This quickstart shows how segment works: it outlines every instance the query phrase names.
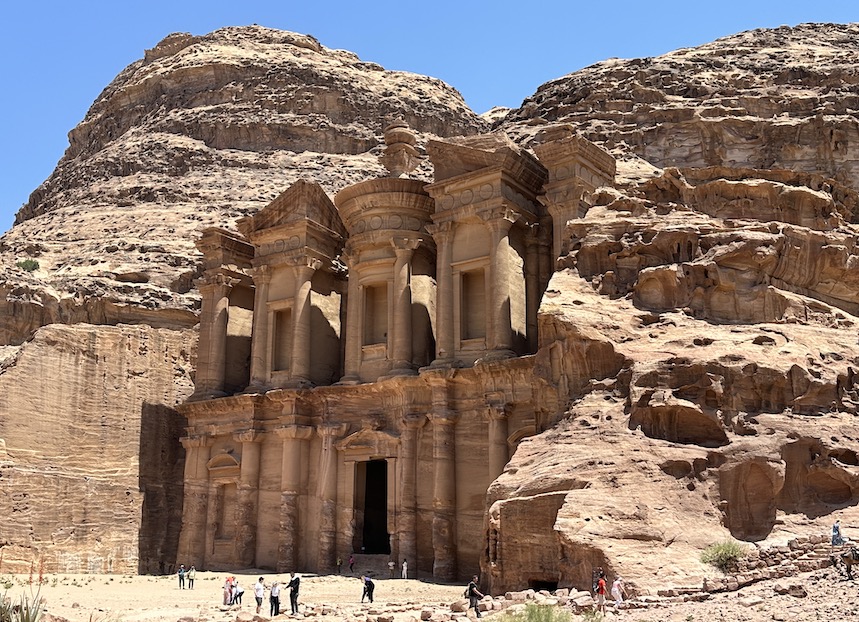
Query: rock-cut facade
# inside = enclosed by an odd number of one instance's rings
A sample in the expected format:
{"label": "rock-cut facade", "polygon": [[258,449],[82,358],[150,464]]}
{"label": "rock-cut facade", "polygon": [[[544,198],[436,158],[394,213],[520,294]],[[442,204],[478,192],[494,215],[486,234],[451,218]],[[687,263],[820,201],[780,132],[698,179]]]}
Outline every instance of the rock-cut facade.
{"label": "rock-cut facade", "polygon": [[496,134],[428,142],[426,150],[435,171],[432,184],[409,177],[421,159],[412,130],[398,122],[386,129],[382,161],[389,174],[346,187],[330,198],[318,184],[299,180],[258,213],[238,221],[237,231],[207,228],[197,244],[205,257],[196,392],[179,410],[187,418],[183,516],[178,562],[204,569],[247,567],[327,572],[354,553],[407,562],[417,574],[455,581],[493,564],[499,546],[486,524],[486,489],[503,470],[520,440],[543,431],[563,408],[554,390],[532,370],[539,343],[537,311],[561,250],[561,233],[567,221],[585,212],[593,191],[614,180],[615,162],[606,152],[561,126],[548,132],[532,154]]}

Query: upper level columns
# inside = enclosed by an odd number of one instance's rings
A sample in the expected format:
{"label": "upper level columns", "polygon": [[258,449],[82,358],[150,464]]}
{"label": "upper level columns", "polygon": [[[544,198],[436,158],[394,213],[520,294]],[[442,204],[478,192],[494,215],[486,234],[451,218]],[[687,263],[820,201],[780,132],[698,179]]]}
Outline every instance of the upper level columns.
{"label": "upper level columns", "polygon": [[254,565],[256,555],[258,502],[258,491],[260,467],[260,442],[262,438],[262,433],[256,430],[248,430],[234,435],[234,439],[242,444],[241,469],[237,492],[238,496],[236,515],[237,522],[236,555],[238,562],[244,567],[250,567]]}
{"label": "upper level columns", "polygon": [[454,308],[453,274],[451,269],[452,259],[454,222],[447,221],[433,225],[429,225],[425,228],[432,234],[437,246],[437,266],[436,275],[438,285],[436,295],[436,345],[437,355],[433,365],[451,364],[455,359]]}
{"label": "upper level columns", "polygon": [[362,356],[363,304],[361,287],[357,275],[357,271],[354,266],[357,260],[356,256],[347,254],[342,257],[349,268],[350,277],[348,283],[347,298],[346,303],[347,307],[345,356],[344,367],[345,374],[340,383],[356,383],[360,381],[360,368]]}
{"label": "upper level columns", "polygon": [[393,333],[392,344],[393,374],[411,374],[415,373],[412,361],[412,324],[411,263],[414,252],[421,243],[420,239],[404,237],[395,237],[391,241],[396,256],[393,275],[393,315],[392,329]]}
{"label": "upper level columns", "polygon": [[220,273],[206,275],[198,287],[202,296],[202,303],[200,321],[200,332],[195,392],[191,399],[203,399],[224,396],[227,329],[229,314],[229,296],[233,286],[237,284],[238,280]]}
{"label": "upper level columns", "polygon": [[269,385],[271,369],[271,356],[269,344],[270,324],[270,317],[267,306],[269,295],[269,287],[271,280],[271,268],[266,265],[259,265],[253,271],[253,276],[255,287],[255,293],[251,363],[251,384],[248,388],[250,392],[263,390]]}
{"label": "upper level columns", "polygon": [[511,306],[509,280],[510,276],[509,264],[511,255],[508,233],[511,227],[521,216],[507,208],[497,208],[479,213],[490,231],[489,265],[490,272],[489,328],[488,332],[487,349],[492,351],[493,355],[502,357],[514,355],[513,349],[511,318]]}
{"label": "upper level columns", "polygon": [[300,263],[293,267],[295,282],[295,291],[293,307],[293,323],[292,346],[290,366],[290,384],[294,386],[309,386],[311,382],[311,282],[314,272],[322,267],[322,262],[317,259],[302,258]]}

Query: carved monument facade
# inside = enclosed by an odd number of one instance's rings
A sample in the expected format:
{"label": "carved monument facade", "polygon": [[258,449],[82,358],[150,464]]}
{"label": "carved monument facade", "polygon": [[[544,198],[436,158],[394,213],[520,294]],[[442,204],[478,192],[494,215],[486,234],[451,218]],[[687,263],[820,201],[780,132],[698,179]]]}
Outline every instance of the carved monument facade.
{"label": "carved monument facade", "polygon": [[537,351],[537,310],[561,249],[559,233],[597,187],[613,182],[615,162],[607,153],[563,128],[546,135],[535,156],[494,135],[430,142],[426,147],[436,175],[431,185],[408,177],[420,161],[413,133],[402,123],[386,129],[383,161],[390,175],[346,187],[331,200],[317,183],[298,181],[259,213],[238,222],[239,233],[207,228],[198,244],[206,260],[195,395],[179,409],[187,418],[184,516],[179,548],[181,563],[207,569],[250,567],[327,572],[354,551],[393,557],[441,580],[457,580],[474,573],[489,544],[484,523],[486,488],[502,471],[520,440],[543,429],[547,388],[532,372],[528,357]]}

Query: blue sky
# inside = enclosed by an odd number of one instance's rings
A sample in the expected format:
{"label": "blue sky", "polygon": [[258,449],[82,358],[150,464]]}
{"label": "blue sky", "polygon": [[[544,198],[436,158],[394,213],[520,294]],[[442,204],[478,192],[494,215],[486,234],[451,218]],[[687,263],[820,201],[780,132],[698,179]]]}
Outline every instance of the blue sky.
{"label": "blue sky", "polygon": [[51,172],[67,146],[67,134],[84,116],[89,106],[116,74],[172,31],[204,34],[223,26],[257,24],[314,35],[326,47],[348,49],[387,68],[432,75],[456,87],[475,111],[481,113],[496,105],[516,107],[541,84],[606,58],[654,56],[682,47],[691,47],[743,30],[811,22],[859,22],[859,4],[852,0],[712,1],[582,1],[434,0],[429,2],[245,0],[107,2],[82,0],[8,1],[0,13],[0,64],[5,88],[0,100],[0,117],[3,121],[0,155],[0,233],[11,226],[16,210]]}

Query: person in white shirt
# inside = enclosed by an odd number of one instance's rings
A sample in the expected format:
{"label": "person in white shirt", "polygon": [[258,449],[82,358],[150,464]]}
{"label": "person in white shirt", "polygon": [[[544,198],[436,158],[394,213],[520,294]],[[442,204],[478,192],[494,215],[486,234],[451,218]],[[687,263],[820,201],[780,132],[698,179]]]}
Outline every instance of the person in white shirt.
{"label": "person in white shirt", "polygon": [[408,560],[404,559],[402,565],[402,578],[407,580],[408,576],[408,566],[407,561]]}
{"label": "person in white shirt", "polygon": [[259,577],[258,582],[254,585],[253,589],[256,602],[256,613],[259,614],[261,609],[265,591],[264,577]]}
{"label": "person in white shirt", "polygon": [[279,605],[280,607],[279,598],[280,586],[279,582],[276,581],[272,583],[270,591],[270,617],[274,617],[279,615]]}

